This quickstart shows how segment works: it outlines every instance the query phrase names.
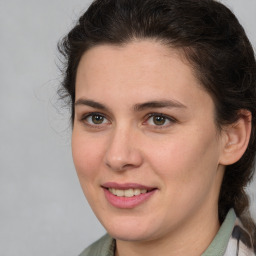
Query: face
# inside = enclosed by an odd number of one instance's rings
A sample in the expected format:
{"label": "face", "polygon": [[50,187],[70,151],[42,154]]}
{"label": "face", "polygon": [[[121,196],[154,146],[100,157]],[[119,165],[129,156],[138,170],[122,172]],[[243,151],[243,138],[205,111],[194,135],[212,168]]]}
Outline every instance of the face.
{"label": "face", "polygon": [[205,92],[193,74],[192,70],[177,51],[166,47],[157,42],[144,40],[130,43],[124,46],[103,45],[92,48],[83,55],[77,71],[74,127],[72,138],[73,159],[82,188],[87,199],[97,217],[110,234],[117,239],[132,241],[145,241],[166,237],[188,227],[194,227],[198,222],[211,221],[217,214],[218,196],[224,168],[219,164],[222,150],[222,139],[216,128],[214,120],[214,104],[209,94]]}

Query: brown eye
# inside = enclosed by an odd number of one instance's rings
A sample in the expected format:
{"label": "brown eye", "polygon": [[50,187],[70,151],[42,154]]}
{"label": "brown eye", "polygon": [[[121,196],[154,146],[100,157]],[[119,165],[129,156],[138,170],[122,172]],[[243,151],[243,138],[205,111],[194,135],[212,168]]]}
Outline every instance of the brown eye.
{"label": "brown eye", "polygon": [[91,113],[87,115],[83,118],[82,117],[82,121],[86,124],[93,126],[97,126],[109,124],[110,122],[104,115],[97,113]]}
{"label": "brown eye", "polygon": [[166,121],[166,117],[160,116],[153,116],[153,121],[155,125],[164,125]]}
{"label": "brown eye", "polygon": [[104,117],[99,115],[92,115],[91,117],[91,121],[95,124],[102,124],[104,121]]}
{"label": "brown eye", "polygon": [[146,124],[155,128],[159,127],[160,128],[164,128],[168,127],[173,124],[176,123],[176,119],[173,118],[169,116],[162,114],[157,113],[154,113],[150,114],[145,123]]}

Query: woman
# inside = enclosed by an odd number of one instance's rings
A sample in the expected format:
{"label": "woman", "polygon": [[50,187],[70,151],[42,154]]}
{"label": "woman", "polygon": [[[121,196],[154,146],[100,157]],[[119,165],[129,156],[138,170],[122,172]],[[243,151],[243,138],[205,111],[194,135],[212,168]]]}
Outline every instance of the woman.
{"label": "woman", "polygon": [[82,255],[255,255],[255,226],[248,212],[248,198],[243,189],[252,178],[256,146],[255,134],[256,120],[256,65],[253,51],[243,29],[233,14],[224,5],[212,0],[95,0],[58,47],[67,60],[63,85],[64,91],[71,101],[73,131],[72,138],[72,149],[74,162],[83,191],[95,214],[109,233],[85,250]]}

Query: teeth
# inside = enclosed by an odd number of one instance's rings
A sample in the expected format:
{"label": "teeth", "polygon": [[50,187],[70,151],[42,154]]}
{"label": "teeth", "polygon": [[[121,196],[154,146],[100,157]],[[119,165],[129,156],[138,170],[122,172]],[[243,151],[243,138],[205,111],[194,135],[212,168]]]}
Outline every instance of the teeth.
{"label": "teeth", "polygon": [[131,189],[123,190],[111,188],[107,189],[113,194],[119,197],[131,197],[146,193],[148,191],[145,189]]}
{"label": "teeth", "polygon": [[124,196],[125,195],[125,191],[123,190],[117,190],[116,188],[115,192],[115,196],[116,195],[120,197]]}
{"label": "teeth", "polygon": [[133,189],[127,189],[129,190],[125,190],[124,193],[125,197],[130,197],[134,196],[134,194]]}
{"label": "teeth", "polygon": [[141,189],[134,189],[134,195],[139,195],[141,193],[140,190]]}

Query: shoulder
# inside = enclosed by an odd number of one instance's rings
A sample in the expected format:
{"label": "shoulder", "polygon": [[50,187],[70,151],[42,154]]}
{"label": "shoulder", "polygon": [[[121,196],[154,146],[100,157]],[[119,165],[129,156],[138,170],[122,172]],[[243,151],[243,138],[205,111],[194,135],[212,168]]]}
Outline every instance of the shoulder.
{"label": "shoulder", "polygon": [[79,256],[114,256],[115,246],[115,240],[108,235],[109,234],[106,234],[98,240],[85,249]]}
{"label": "shoulder", "polygon": [[248,256],[256,256],[256,247],[252,237],[245,228],[240,220],[237,218],[230,238],[226,253],[225,255],[229,255]]}

